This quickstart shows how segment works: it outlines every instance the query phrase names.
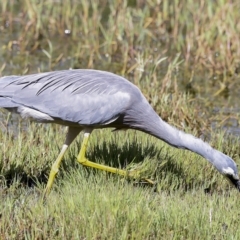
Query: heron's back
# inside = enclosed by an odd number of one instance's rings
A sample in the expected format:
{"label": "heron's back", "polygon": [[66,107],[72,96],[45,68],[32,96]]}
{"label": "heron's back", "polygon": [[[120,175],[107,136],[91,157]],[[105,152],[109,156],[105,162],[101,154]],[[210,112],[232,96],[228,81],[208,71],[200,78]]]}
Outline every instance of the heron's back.
{"label": "heron's back", "polygon": [[55,121],[80,124],[81,125],[99,125],[103,126],[114,122],[127,112],[132,110],[133,106],[142,102],[146,103],[145,99],[138,88],[123,77],[107,72],[95,70],[78,69],[80,70],[68,70],[51,72],[22,76],[12,76],[0,78],[0,107],[10,109],[14,109],[21,114],[23,110],[32,116],[36,120],[42,121],[40,116],[38,120],[38,113],[44,114]]}

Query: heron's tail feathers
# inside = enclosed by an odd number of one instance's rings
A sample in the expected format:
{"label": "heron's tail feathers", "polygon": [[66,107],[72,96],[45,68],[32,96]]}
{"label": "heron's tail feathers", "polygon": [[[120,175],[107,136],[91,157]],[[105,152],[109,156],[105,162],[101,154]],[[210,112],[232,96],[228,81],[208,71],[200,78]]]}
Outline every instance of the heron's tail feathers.
{"label": "heron's tail feathers", "polygon": [[0,95],[0,108],[5,108],[7,109],[11,108],[15,108],[19,106],[19,104],[12,102],[10,98],[1,97]]}
{"label": "heron's tail feathers", "polygon": [[5,77],[1,77],[0,80],[0,97],[12,97],[13,93],[20,88],[22,88],[22,86],[17,84],[13,84],[20,78],[17,76],[7,76]]}
{"label": "heron's tail feathers", "polygon": [[19,106],[18,104],[11,101],[11,99],[13,95],[17,88],[22,87],[14,84],[10,84],[13,82],[19,77],[17,76],[8,76],[6,77],[1,77],[0,80],[0,108],[13,108]]}

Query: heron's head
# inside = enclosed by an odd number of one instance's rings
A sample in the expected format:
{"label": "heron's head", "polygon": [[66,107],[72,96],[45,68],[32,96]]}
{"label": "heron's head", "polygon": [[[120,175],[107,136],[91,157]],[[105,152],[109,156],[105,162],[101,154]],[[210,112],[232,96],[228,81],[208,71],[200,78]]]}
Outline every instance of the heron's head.
{"label": "heron's head", "polygon": [[235,162],[229,157],[223,154],[224,161],[220,162],[221,170],[220,170],[223,175],[227,177],[234,186],[240,191],[240,180],[238,174],[238,170]]}
{"label": "heron's head", "polygon": [[223,170],[223,175],[227,177],[234,186],[240,191],[240,181],[239,177],[237,173],[237,168],[233,169],[235,168],[228,167]]}

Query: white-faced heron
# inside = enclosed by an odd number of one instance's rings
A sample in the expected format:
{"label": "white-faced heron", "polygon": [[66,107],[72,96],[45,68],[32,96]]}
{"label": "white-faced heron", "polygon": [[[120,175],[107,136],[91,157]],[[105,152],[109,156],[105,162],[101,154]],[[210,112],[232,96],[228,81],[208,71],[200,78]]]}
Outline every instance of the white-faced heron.
{"label": "white-faced heron", "polygon": [[124,78],[115,74],[103,71],[86,69],[80,69],[78,70],[67,70],[50,72],[35,74],[24,76],[8,76],[0,78],[0,107],[12,111],[19,113],[23,118],[30,118],[38,122],[49,123],[56,123],[68,126],[68,131],[65,142],[59,155],[52,166],[44,196],[50,191],[56,174],[58,172],[60,163],[65,153],[69,146],[78,134],[83,130],[84,132],[84,137],[80,152],[77,159],[83,165],[126,176],[131,173],[126,171],[106,166],[92,162],[85,158],[85,153],[89,137],[93,129],[112,127],[118,130],[123,129],[134,129],[139,130],[154,136],[177,148],[187,149],[202,156],[212,163],[219,172],[227,177],[234,185],[240,191],[240,182],[236,165],[234,161],[228,156],[213,148],[202,140],[178,130],[161,119],[151,106],[138,88],[133,84]]}

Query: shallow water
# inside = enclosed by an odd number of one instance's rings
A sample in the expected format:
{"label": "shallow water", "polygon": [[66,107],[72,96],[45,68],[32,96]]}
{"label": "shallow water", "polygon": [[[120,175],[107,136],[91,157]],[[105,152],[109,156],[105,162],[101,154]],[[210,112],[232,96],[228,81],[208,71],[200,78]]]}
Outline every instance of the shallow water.
{"label": "shallow water", "polygon": [[[89,62],[89,56],[84,57],[76,55],[77,50],[81,41],[77,42],[71,39],[68,35],[67,29],[64,37],[54,36],[50,36],[49,39],[42,39],[32,40],[32,45],[25,49],[21,49],[21,33],[17,21],[10,30],[6,22],[0,31],[1,36],[0,41],[0,67],[2,76],[9,75],[21,75],[39,72],[43,72],[47,71],[74,68],[95,68],[110,71],[118,74],[122,74],[122,53],[117,51],[111,56],[102,49],[91,64]],[[178,69],[176,76],[177,82],[181,91],[188,92],[193,96],[205,102],[208,110],[213,116],[220,114],[226,118],[212,121],[212,127],[217,128],[222,127],[228,133],[240,136],[240,131],[239,122],[237,117],[240,112],[238,101],[239,101],[240,86],[239,82],[240,78],[237,74],[233,75],[225,74],[224,76],[204,69],[199,70],[187,68],[182,64]],[[148,42],[145,46],[135,46],[140,52],[147,49],[153,54],[157,55],[164,50],[164,45],[160,45],[155,41],[151,41],[151,49]],[[167,71],[168,64],[163,63],[158,71],[158,81],[162,80]],[[8,123],[8,127],[17,126],[19,122],[18,116],[13,115],[10,122]],[[6,112],[0,111],[0,122],[6,121]],[[133,73],[131,71],[125,75],[131,82]],[[128,69],[137,60],[132,58],[128,63]],[[222,85],[226,85],[225,90],[218,92]],[[167,53],[166,56],[175,57],[175,53]],[[148,75],[148,67],[142,74]],[[4,129],[4,124],[1,124],[1,128]],[[34,46],[37,41],[37,47]],[[87,49],[92,46],[86,46]]]}

